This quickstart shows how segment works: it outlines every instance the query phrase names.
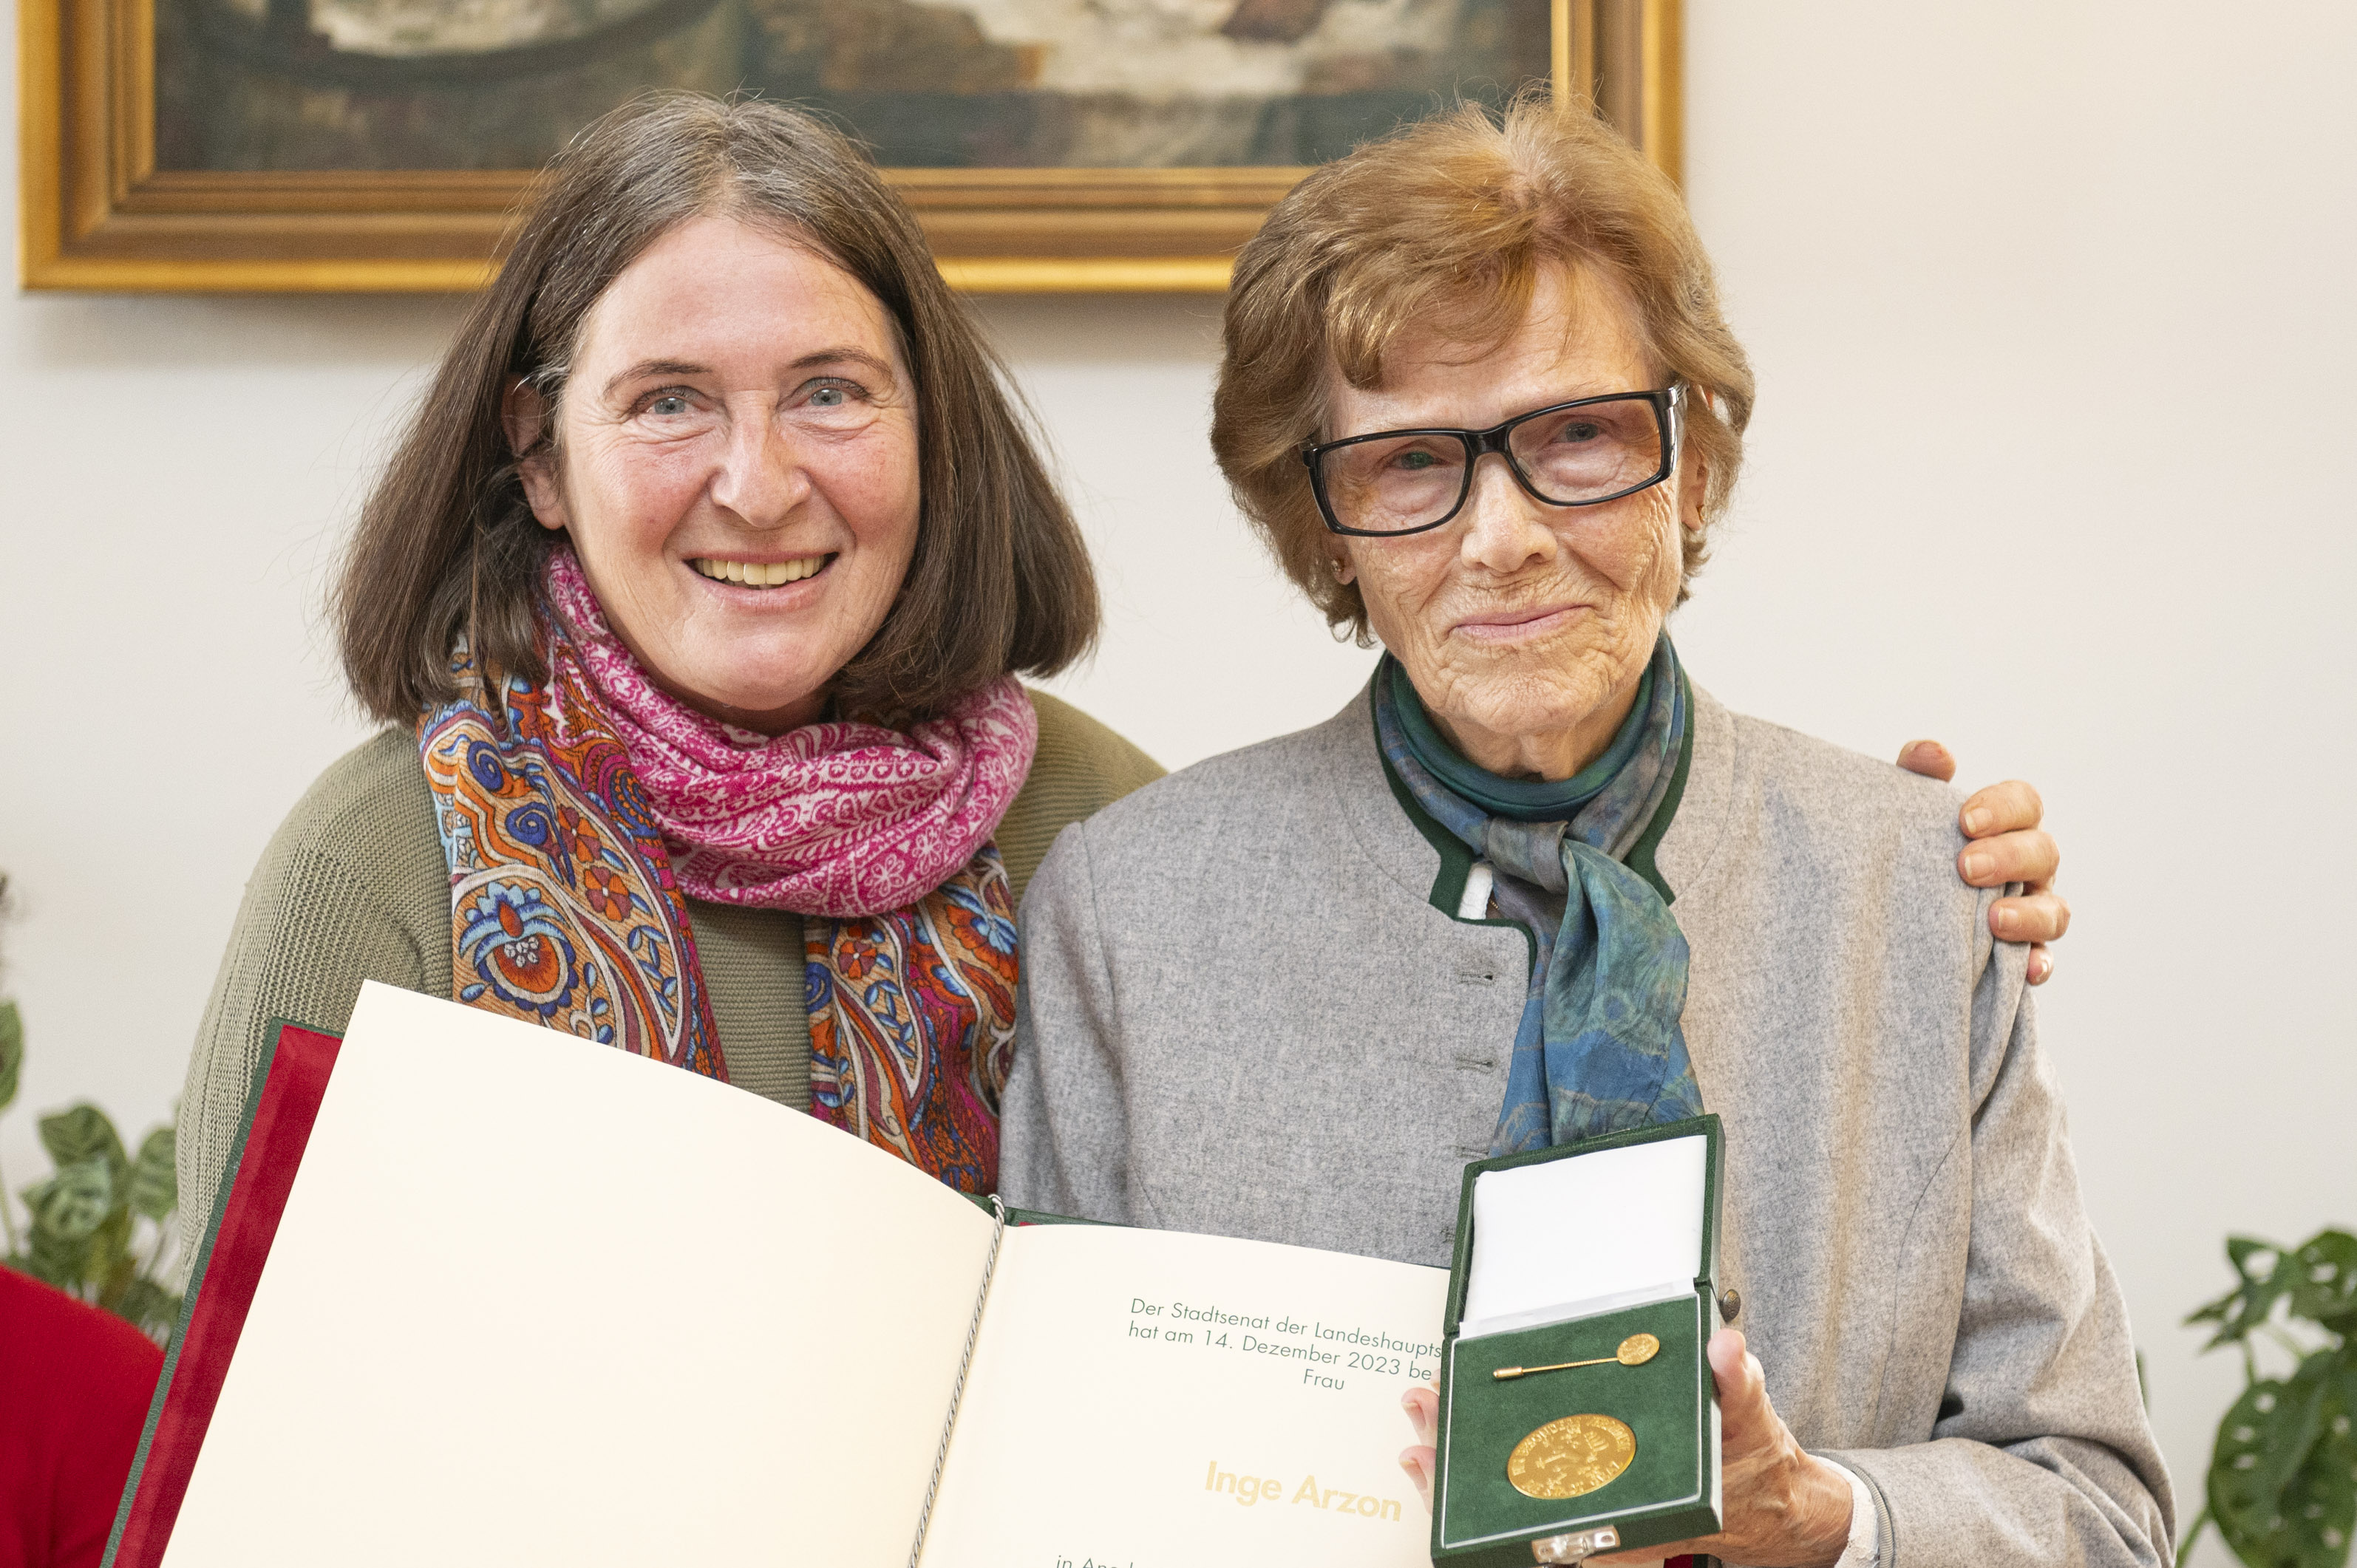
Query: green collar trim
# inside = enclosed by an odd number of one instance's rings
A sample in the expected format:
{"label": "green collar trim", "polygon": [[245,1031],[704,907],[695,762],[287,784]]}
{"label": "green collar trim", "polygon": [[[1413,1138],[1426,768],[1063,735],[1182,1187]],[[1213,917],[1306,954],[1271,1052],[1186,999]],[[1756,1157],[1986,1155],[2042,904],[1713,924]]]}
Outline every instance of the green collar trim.
{"label": "green collar trim", "polygon": [[1681,668],[1679,674],[1685,700],[1686,724],[1672,780],[1656,812],[1626,857],[1625,864],[1655,889],[1666,905],[1674,905],[1676,896],[1659,869],[1656,859],[1657,851],[1678,811],[1689,777],[1698,721],[1692,683]]}
{"label": "green collar trim", "polygon": [[[1437,853],[1441,862],[1427,897],[1431,906],[1456,919],[1475,856],[1469,846],[1436,821],[1418,804],[1384,754],[1377,732],[1375,752],[1391,793],[1417,831]],[[1660,873],[1656,859],[1658,849],[1681,804],[1690,772],[1696,725],[1692,684],[1681,671],[1687,701],[1688,722],[1671,783],[1654,814],[1627,856],[1625,864],[1655,889],[1666,904],[1674,904],[1675,894]],[[1463,923],[1512,926],[1522,930],[1519,921],[1479,920]],[[1370,684],[1368,715],[1372,731],[1374,725],[1372,688]]]}

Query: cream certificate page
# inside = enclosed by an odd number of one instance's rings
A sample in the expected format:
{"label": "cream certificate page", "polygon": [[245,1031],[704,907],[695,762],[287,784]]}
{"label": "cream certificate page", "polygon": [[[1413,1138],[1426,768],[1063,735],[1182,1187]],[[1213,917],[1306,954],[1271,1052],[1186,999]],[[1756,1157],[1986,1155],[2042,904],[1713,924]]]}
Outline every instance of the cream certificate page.
{"label": "cream certificate page", "polygon": [[1428,1568],[1430,1518],[1396,1456],[1413,1439],[1400,1398],[1437,1373],[1448,1275],[1444,1271],[1269,1243],[1107,1227],[1038,1226],[1006,1231],[920,1564],[927,1568]]}
{"label": "cream certificate page", "polygon": [[453,1004],[371,983],[362,990],[165,1556],[166,1568],[565,1563],[569,1568],[758,1563],[900,1568],[907,1563],[992,1240],[990,1217],[922,1172],[808,1117],[680,1069]]}

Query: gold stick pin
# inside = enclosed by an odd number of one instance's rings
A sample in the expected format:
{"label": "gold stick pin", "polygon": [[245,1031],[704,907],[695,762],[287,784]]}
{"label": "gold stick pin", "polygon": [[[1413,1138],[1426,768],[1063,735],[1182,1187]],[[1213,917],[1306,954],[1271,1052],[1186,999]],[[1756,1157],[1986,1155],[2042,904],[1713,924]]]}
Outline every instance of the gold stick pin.
{"label": "gold stick pin", "polygon": [[1492,1374],[1494,1380],[1508,1380],[1539,1373],[1612,1363],[1632,1367],[1643,1364],[1657,1355],[1661,1348],[1660,1340],[1651,1334],[1640,1333],[1627,1337],[1620,1343],[1614,1356],[1534,1367],[1512,1366],[1495,1369]]}

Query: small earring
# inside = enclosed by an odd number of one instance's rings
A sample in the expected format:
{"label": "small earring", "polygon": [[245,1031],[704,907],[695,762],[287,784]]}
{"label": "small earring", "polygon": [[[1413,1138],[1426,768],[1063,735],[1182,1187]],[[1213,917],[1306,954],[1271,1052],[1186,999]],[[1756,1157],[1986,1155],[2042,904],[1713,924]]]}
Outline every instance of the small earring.
{"label": "small earring", "polygon": [[1329,561],[1336,584],[1346,586],[1351,580],[1349,564],[1344,559],[1335,558]]}

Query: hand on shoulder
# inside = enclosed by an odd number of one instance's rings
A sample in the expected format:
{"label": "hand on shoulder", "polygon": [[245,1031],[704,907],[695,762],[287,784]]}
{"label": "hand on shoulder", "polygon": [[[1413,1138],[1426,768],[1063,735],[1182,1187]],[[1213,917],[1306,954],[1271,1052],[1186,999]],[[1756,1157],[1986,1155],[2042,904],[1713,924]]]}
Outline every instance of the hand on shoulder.
{"label": "hand on shoulder", "polygon": [[[2024,893],[1996,900],[1990,908],[1990,929],[1998,940],[2030,943],[2027,982],[2033,986],[2043,983],[2054,971],[2048,944],[2061,940],[2070,927],[2069,902],[2052,886],[2060,858],[2059,844],[2042,827],[2042,800],[2036,788],[2023,780],[2008,780],[1981,789],[1967,799],[1959,811],[1959,827],[1969,842],[1958,857],[1958,874],[1969,886],[1985,888],[2021,883]],[[1949,749],[1936,740],[1917,740],[1901,746],[1897,765],[1909,771],[1946,782],[1956,775],[1956,760]]]}

